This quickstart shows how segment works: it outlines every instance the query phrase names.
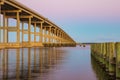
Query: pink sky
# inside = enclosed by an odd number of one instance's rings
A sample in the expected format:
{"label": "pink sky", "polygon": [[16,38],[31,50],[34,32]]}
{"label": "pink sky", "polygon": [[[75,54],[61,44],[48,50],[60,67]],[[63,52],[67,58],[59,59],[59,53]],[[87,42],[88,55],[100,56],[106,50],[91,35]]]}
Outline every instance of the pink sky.
{"label": "pink sky", "polygon": [[77,17],[82,16],[104,16],[102,15],[107,16],[113,16],[120,15],[120,0],[49,0],[51,1],[47,0],[18,0],[18,1],[35,10],[44,15],[54,15],[65,16],[63,17],[68,16],[79,16]]}
{"label": "pink sky", "polygon": [[[49,19],[53,22],[54,22],[64,30],[73,38],[77,41],[95,41],[103,39],[106,37],[107,42],[109,39],[114,40],[117,38],[119,41],[118,37],[120,34],[118,30],[119,27],[120,29],[120,0],[16,0],[18,1],[32,9],[36,11],[42,15]],[[101,27],[98,31],[97,29],[98,25],[100,27]],[[100,34],[103,37],[99,37]],[[108,31],[108,27],[110,27],[110,28]],[[94,31],[97,31],[95,34]],[[103,28],[106,27],[105,29]],[[109,36],[112,35],[114,36]],[[112,32],[114,33],[111,33]]]}

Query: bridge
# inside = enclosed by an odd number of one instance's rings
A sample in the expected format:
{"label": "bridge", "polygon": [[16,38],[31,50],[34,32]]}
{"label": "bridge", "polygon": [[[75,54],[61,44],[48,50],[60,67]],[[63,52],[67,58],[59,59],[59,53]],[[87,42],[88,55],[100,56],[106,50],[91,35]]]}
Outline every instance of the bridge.
{"label": "bridge", "polygon": [[[55,46],[75,46],[76,44],[76,43],[68,34],[55,24],[46,18],[42,16],[38,13],[32,10],[20,3],[14,0],[0,0],[0,48],[11,48],[28,47],[35,47],[46,46],[50,47]],[[16,40],[15,42],[11,42],[9,39],[14,36],[13,35],[9,35],[10,32],[12,32],[16,34],[17,35],[13,37],[17,39]],[[34,38],[33,42],[32,39],[32,38]],[[26,35],[28,36],[25,36]],[[35,37],[32,37],[33,36]]]}

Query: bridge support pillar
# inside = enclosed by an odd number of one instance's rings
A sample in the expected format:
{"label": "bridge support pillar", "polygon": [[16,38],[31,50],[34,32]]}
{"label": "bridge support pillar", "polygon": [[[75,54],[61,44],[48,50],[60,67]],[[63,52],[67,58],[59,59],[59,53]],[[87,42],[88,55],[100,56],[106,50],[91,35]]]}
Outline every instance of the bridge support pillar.
{"label": "bridge support pillar", "polygon": [[34,43],[36,43],[36,23],[34,23]]}
{"label": "bridge support pillar", "polygon": [[59,37],[58,39],[59,35],[59,29],[57,29],[56,32],[56,41],[59,45]]}
{"label": "bridge support pillar", "polygon": [[19,45],[20,41],[20,23],[19,12],[17,12],[17,42]]}
{"label": "bridge support pillar", "polygon": [[28,25],[28,40],[30,46],[31,40],[31,18],[29,18]]}
{"label": "bridge support pillar", "polygon": [[51,36],[52,40],[51,38],[51,43],[53,43],[54,37],[53,33],[54,35],[54,30],[55,29],[51,28]]}
{"label": "bridge support pillar", "polygon": [[51,26],[49,26],[48,37],[49,35],[48,40],[49,44],[51,41]]}
{"label": "bridge support pillar", "polygon": [[42,43],[43,43],[43,22],[41,22],[40,25],[40,33],[39,42]]}
{"label": "bridge support pillar", "polygon": [[61,44],[63,47],[62,43],[63,45],[63,32],[61,32]]}
{"label": "bridge support pillar", "polygon": [[3,12],[3,21],[2,19],[3,23],[3,27],[1,27],[3,30],[3,43],[5,44],[4,47],[8,42],[8,17],[7,19],[6,14],[7,13]]}
{"label": "bridge support pillar", "polygon": [[57,29],[55,27],[54,31],[54,35],[55,33],[54,38],[54,43],[57,43],[57,38],[56,40],[57,33]]}
{"label": "bridge support pillar", "polygon": [[46,37],[47,33],[47,27],[44,27],[44,43],[47,43],[47,35]]}
{"label": "bridge support pillar", "polygon": [[6,34],[5,36],[6,32],[5,34],[6,27],[6,23],[5,16],[5,11],[3,14],[3,42],[5,45],[6,41]]}
{"label": "bridge support pillar", "polygon": [[24,40],[24,22],[22,22],[22,41],[21,41],[23,44]]}
{"label": "bridge support pillar", "polygon": [[61,30],[59,36],[60,34],[60,45],[62,42],[62,33]]}

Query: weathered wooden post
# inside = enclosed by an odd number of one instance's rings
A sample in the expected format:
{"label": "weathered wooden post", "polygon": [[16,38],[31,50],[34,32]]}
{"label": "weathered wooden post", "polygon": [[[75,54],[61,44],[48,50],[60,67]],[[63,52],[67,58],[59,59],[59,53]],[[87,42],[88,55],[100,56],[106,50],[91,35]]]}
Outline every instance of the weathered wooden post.
{"label": "weathered wooden post", "polygon": [[117,42],[115,46],[116,50],[116,80],[119,80],[120,78],[120,42]]}
{"label": "weathered wooden post", "polygon": [[94,56],[94,44],[92,44],[90,45],[91,51],[91,56]]}
{"label": "weathered wooden post", "polygon": [[106,72],[110,71],[108,70],[109,66],[109,43],[106,43],[106,60],[105,58],[106,66]]}
{"label": "weathered wooden post", "polygon": [[100,48],[100,61],[102,67],[103,65],[103,58],[104,60],[103,55],[103,43],[101,43],[99,44]]}
{"label": "weathered wooden post", "polygon": [[112,41],[110,44],[109,42],[109,74],[110,76],[114,76],[115,74],[115,45]]}
{"label": "weathered wooden post", "polygon": [[103,43],[103,49],[102,47],[103,51],[102,49],[103,53],[103,68],[106,68],[105,64],[106,66],[106,53],[107,55],[106,50],[106,43]]}

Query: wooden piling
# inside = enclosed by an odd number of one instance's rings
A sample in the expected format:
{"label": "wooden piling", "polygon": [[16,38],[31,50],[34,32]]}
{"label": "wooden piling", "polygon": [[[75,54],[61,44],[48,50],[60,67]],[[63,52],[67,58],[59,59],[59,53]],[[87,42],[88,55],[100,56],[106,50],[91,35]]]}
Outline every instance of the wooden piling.
{"label": "wooden piling", "polygon": [[117,42],[115,46],[116,50],[116,80],[119,80],[120,78],[120,42]]}
{"label": "wooden piling", "polygon": [[109,43],[109,74],[110,76],[114,76],[115,74],[115,59],[114,61],[115,58],[114,56],[115,52],[114,54],[115,48],[115,44],[113,43]]}
{"label": "wooden piling", "polygon": [[[110,76],[114,76],[115,74],[115,70],[116,72],[115,67],[115,63],[116,65],[115,58],[115,43],[111,42],[106,42],[108,43],[96,43],[91,45],[91,54],[96,60],[100,65],[101,67],[105,69],[105,70],[108,74]],[[120,58],[118,61],[120,62]]]}

